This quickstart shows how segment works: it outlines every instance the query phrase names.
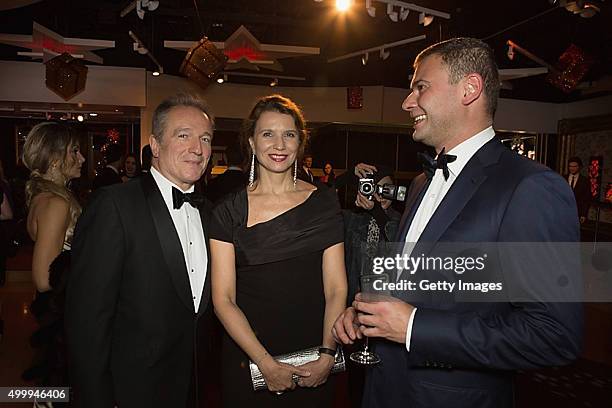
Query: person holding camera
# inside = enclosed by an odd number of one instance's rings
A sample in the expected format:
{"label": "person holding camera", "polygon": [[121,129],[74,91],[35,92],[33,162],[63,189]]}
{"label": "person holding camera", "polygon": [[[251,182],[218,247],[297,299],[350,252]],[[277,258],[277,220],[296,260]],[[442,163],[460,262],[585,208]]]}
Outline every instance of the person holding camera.
{"label": "person holding camera", "polygon": [[360,276],[364,270],[364,259],[362,255],[364,249],[369,250],[368,254],[373,253],[371,257],[377,252],[380,245],[385,242],[392,242],[397,233],[401,214],[391,207],[393,199],[387,195],[383,196],[377,192],[365,195],[370,189],[369,182],[375,186],[372,190],[377,190],[384,186],[393,186],[392,169],[383,165],[370,165],[361,162],[355,166],[354,174],[359,177],[359,190],[356,195],[355,204],[357,211],[343,210],[343,216],[345,227],[345,263],[347,272],[348,290],[347,303],[351,304],[358,290]]}
{"label": "person holding camera", "polygon": [[[358,187],[355,200],[356,210],[342,210],[345,229],[345,259],[348,287],[347,305],[350,305],[359,289],[361,276],[371,272],[372,257],[381,255],[385,244],[394,240],[398,230],[401,214],[391,207],[392,199],[383,197],[377,192],[366,195],[359,191],[373,191],[385,186],[393,186],[392,171],[388,166],[359,163],[354,167],[354,174],[346,171],[339,180],[343,183],[351,182],[344,179],[350,178]],[[349,394],[352,407],[360,407],[364,380],[364,370],[362,366],[350,365],[348,370],[349,384]]]}

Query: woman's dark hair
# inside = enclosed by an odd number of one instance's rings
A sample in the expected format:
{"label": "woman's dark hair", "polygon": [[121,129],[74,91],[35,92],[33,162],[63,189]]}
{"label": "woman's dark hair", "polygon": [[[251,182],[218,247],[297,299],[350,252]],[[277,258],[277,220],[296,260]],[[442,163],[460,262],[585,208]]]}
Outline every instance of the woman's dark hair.
{"label": "woman's dark hair", "polygon": [[245,154],[244,155],[246,161],[245,166],[247,170],[253,153],[250,145],[249,140],[254,134],[257,122],[263,113],[268,112],[276,112],[289,115],[293,118],[299,134],[300,142],[297,159],[300,164],[308,141],[308,134],[306,128],[306,123],[300,108],[290,99],[277,94],[263,97],[258,100],[252,109],[247,119],[244,121],[240,139],[241,146]]}
{"label": "woman's dark hair", "polygon": [[128,158],[134,158],[136,165],[135,175],[139,175],[141,171],[141,166],[139,158],[137,154],[134,153],[130,153],[125,156],[124,165],[124,171],[125,169],[125,164]]}

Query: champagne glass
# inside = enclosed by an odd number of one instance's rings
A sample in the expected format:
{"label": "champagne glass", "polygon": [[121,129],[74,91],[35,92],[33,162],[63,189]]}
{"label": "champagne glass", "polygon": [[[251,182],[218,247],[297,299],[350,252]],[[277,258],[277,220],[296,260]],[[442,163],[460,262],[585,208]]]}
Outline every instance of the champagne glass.
{"label": "champagne glass", "polygon": [[[363,348],[361,350],[351,353],[350,358],[353,362],[364,365],[374,365],[380,363],[381,361],[380,357],[375,353],[369,349],[369,338],[366,336],[364,340]],[[360,284],[362,296],[366,301],[373,300],[376,291],[373,285],[375,281],[388,282],[388,276],[385,274],[375,275],[362,275],[360,278]]]}

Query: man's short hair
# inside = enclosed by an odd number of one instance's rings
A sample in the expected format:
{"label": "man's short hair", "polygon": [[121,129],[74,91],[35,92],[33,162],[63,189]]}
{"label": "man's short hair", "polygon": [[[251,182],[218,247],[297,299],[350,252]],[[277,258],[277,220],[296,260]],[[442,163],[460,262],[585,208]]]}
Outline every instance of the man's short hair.
{"label": "man's short hair", "polygon": [[227,162],[228,166],[239,166],[243,164],[243,156],[239,144],[238,140],[233,140],[229,144],[225,152],[226,154]]}
{"label": "man's short hair", "polygon": [[448,70],[450,83],[456,84],[466,76],[473,73],[477,73],[483,78],[484,86],[484,91],[487,101],[487,111],[490,116],[493,117],[497,108],[497,103],[500,87],[499,73],[495,60],[493,51],[489,45],[480,40],[472,38],[454,38],[432,45],[419,53],[415,60],[414,65],[415,69],[426,57],[433,55],[439,55]]}
{"label": "man's short hair", "polygon": [[162,101],[157,107],[153,115],[152,126],[152,131],[153,135],[158,141],[162,140],[166,125],[167,115],[172,108],[185,106],[186,107],[193,107],[203,112],[209,120],[214,130],[214,119],[208,107],[203,100],[196,96],[189,94],[180,93]]}
{"label": "man's short hair", "polygon": [[568,158],[568,164],[572,163],[573,162],[577,163],[580,168],[582,168],[583,164],[580,158],[576,156],[575,156]]}
{"label": "man's short hair", "polygon": [[112,143],[114,144],[109,144],[106,149],[104,155],[107,164],[108,164],[119,161],[124,155],[124,149],[118,144],[116,144]]}

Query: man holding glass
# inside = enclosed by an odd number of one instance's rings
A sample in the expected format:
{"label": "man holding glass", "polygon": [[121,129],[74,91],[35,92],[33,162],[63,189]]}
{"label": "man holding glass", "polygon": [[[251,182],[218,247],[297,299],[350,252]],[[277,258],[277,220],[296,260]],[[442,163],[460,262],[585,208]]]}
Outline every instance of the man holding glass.
{"label": "man holding glass", "polygon": [[[455,38],[431,46],[417,56],[410,92],[402,106],[414,120],[414,140],[433,147],[437,154],[424,174],[417,176],[410,187],[397,241],[409,244],[460,242],[575,242],[579,240],[578,220],[575,204],[567,182],[549,169],[507,150],[496,138],[492,126],[499,90],[499,77],[492,50],[482,41],[468,38]],[[576,358],[581,348],[582,310],[580,303],[538,303],[534,302],[456,303],[442,301],[434,294],[416,306],[409,302],[407,293],[395,292],[393,300],[369,302],[362,295],[337,319],[333,330],[337,341],[347,344],[364,337],[380,338],[374,348],[382,363],[372,366],[365,383],[363,407],[511,407],[513,403],[512,370],[566,364]]]}

